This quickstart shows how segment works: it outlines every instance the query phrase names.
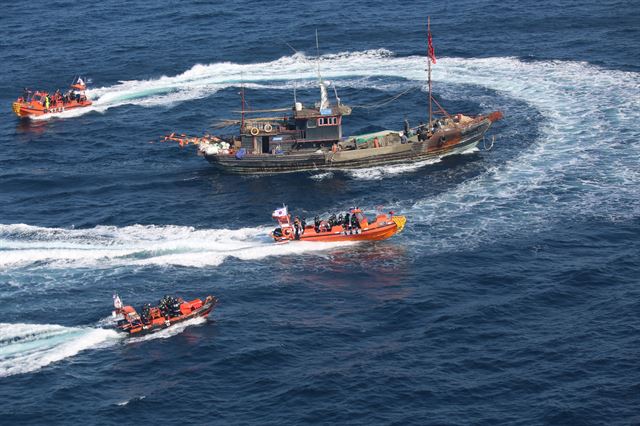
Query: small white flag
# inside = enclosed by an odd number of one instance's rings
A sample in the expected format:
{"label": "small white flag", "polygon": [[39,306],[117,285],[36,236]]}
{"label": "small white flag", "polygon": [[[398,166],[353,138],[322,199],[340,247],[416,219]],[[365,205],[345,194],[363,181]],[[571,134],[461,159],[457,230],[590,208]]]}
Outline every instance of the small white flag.
{"label": "small white flag", "polygon": [[117,309],[121,309],[123,306],[122,302],[118,295],[114,293],[113,298],[113,303],[115,308]]}
{"label": "small white flag", "polygon": [[287,208],[286,206],[282,207],[282,208],[274,210],[273,214],[272,212],[272,217],[275,218],[286,218],[288,214]]}

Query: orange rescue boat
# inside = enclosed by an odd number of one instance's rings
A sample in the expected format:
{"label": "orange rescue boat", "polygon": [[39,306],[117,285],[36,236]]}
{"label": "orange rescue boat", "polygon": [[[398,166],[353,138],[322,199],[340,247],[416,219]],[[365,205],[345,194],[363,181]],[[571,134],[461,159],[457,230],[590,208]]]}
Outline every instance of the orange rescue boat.
{"label": "orange rescue boat", "polygon": [[59,90],[52,94],[45,91],[32,91],[25,89],[23,95],[16,100],[12,105],[12,109],[17,116],[23,118],[36,117],[51,113],[61,113],[70,110],[89,106],[93,103],[86,97],[86,83],[79,77],[70,85],[70,90],[63,94]]}
{"label": "orange rescue boat", "polygon": [[293,241],[333,242],[340,241],[361,241],[365,240],[374,241],[385,240],[398,233],[404,228],[406,221],[406,216],[396,216],[393,212],[377,214],[374,220],[370,221],[359,208],[352,208],[344,215],[340,214],[337,218],[333,214],[328,220],[321,220],[316,216],[313,225],[307,225],[304,219],[294,218],[293,223],[286,207],[274,211],[272,217],[278,221],[279,225],[270,235],[277,243],[285,243]]}
{"label": "orange rescue boat", "polygon": [[203,302],[200,298],[189,301],[185,301],[181,298],[166,296],[160,301],[158,305],[153,307],[149,304],[143,306],[139,314],[131,305],[124,306],[118,295],[114,295],[114,308],[113,315],[117,320],[116,328],[120,331],[128,333],[131,336],[138,336],[153,333],[172,326],[178,323],[197,317],[207,317],[217,304],[218,300],[215,296],[207,296]]}

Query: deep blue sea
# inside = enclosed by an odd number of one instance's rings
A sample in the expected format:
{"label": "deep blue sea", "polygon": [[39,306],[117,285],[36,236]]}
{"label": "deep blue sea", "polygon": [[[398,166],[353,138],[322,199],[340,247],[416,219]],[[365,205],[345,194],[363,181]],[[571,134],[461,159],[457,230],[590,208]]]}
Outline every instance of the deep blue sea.
{"label": "deep blue sea", "polygon": [[[357,2],[181,1],[2,1],[0,20],[0,424],[158,424],[629,425],[640,424],[640,7],[638,1],[378,1]],[[433,71],[435,97],[451,112],[484,113],[500,109],[506,116],[489,131],[494,147],[434,162],[343,172],[318,172],[242,178],[217,172],[191,149],[159,141],[172,131],[202,134],[222,119],[238,118],[241,84],[253,109],[290,107],[295,95],[307,105],[319,100],[315,63],[345,103],[356,107],[344,121],[344,134],[400,127],[406,117],[413,125],[426,118],[426,16],[430,16],[437,61]],[[270,239],[271,211],[284,203],[296,214],[314,217],[358,206],[372,213],[380,206],[408,216],[404,232],[382,243],[273,245]],[[192,298],[215,294],[221,303],[208,320],[200,320],[144,338],[125,339],[108,327],[113,292],[135,307],[171,294]],[[53,90],[67,86],[77,72],[91,78],[92,108],[42,120],[21,122],[12,114],[11,103],[26,87]],[[315,29],[321,57],[316,61]]]}

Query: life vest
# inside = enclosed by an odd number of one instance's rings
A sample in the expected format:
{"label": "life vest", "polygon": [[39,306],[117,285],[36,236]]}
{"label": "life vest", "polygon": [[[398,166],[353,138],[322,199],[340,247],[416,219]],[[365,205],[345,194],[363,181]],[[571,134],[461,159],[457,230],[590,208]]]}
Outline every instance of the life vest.
{"label": "life vest", "polygon": [[292,236],[292,229],[289,227],[285,228],[283,228],[283,233],[286,238],[291,238]]}

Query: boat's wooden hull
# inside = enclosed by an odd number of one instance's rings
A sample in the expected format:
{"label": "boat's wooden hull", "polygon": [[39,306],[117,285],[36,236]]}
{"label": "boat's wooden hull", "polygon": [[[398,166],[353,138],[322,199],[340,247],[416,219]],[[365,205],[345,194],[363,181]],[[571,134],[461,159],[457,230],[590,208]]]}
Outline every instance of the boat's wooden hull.
{"label": "boat's wooden hull", "polygon": [[353,169],[424,161],[462,153],[476,147],[490,126],[492,122],[489,118],[485,119],[464,128],[451,131],[438,133],[432,138],[426,141],[418,141],[416,137],[412,138],[409,143],[364,149],[348,150],[333,152],[275,155],[269,154],[247,154],[240,160],[232,155],[203,155],[212,165],[224,171],[239,174],[269,174],[316,170]]}

